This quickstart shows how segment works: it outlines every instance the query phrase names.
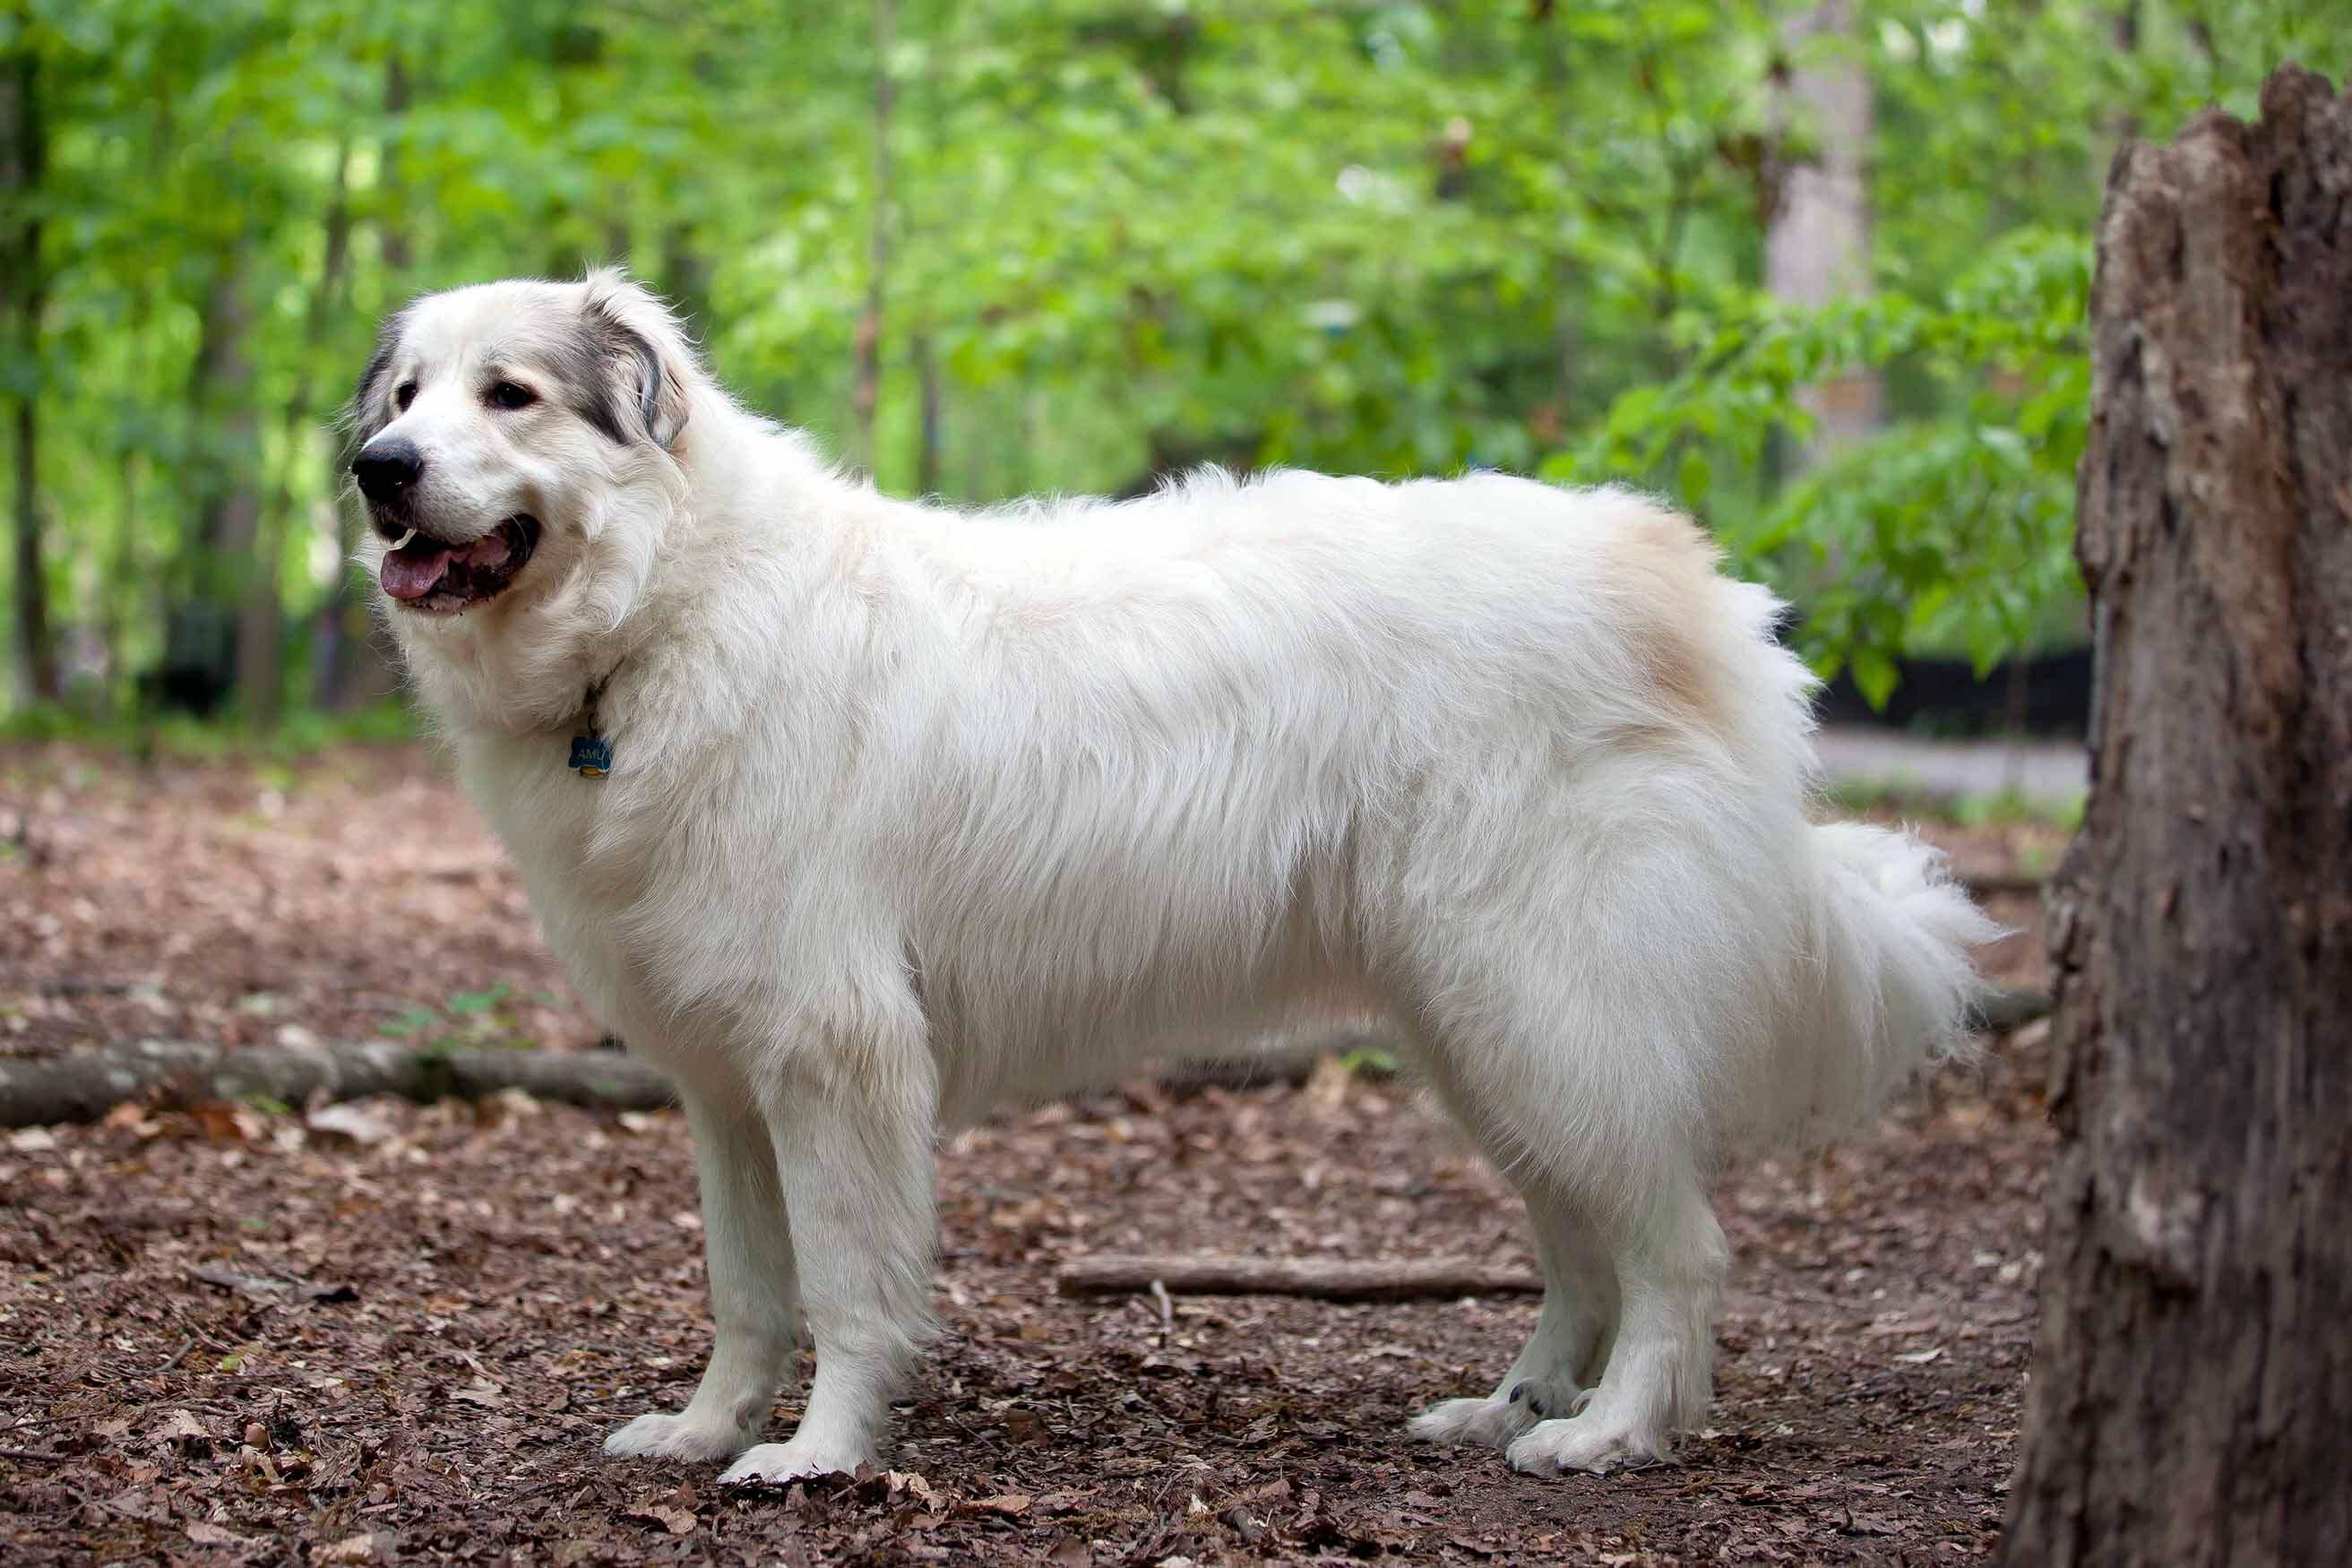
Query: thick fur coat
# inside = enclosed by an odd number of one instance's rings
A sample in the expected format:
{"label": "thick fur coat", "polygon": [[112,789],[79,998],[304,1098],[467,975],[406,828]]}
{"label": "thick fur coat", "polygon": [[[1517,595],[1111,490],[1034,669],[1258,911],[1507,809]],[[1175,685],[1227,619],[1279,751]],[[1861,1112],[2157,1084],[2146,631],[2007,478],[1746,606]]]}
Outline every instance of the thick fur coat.
{"label": "thick fur coat", "polygon": [[[1484,476],[1391,485],[1284,471],[1244,481],[1206,472],[1139,501],[1052,501],[975,514],[887,499],[727,397],[658,301],[612,273],[575,284],[503,282],[425,299],[393,320],[354,406],[389,618],[468,789],[520,862],[548,938],[602,1017],[677,1080],[697,1143],[718,1345],[692,1403],[622,1426],[608,1451],[735,1460],[729,1479],[776,1479],[870,1461],[929,1320],[935,1136],[940,1127],[1118,1073],[1141,1056],[1221,1046],[1329,994],[1376,995],[1394,1013],[1435,1096],[1526,1197],[1549,1289],[1538,1330],[1489,1394],[1440,1403],[1412,1425],[1420,1437],[1496,1444],[1523,1469],[1597,1468],[1661,1455],[1708,1402],[1711,1317],[1727,1255],[1702,1184],[1727,1150],[1833,1134],[1962,1033],[1987,923],[1909,837],[1813,821],[1809,676],[1772,637],[1780,607],[1763,589],[1724,577],[1702,532],[1646,497]],[[817,1351],[806,1415],[785,1442],[758,1441],[804,1332]],[[567,767],[571,736],[592,721],[613,752],[601,781]]]}

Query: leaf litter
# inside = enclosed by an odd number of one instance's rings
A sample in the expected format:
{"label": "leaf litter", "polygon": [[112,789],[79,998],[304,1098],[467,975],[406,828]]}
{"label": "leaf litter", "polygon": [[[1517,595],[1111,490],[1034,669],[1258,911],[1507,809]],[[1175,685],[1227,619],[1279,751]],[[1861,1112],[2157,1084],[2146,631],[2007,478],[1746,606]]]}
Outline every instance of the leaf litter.
{"label": "leaf litter", "polygon": [[[1675,1464],[1604,1479],[1516,1477],[1495,1453],[1411,1445],[1399,1429],[1426,1402],[1492,1385],[1536,1320],[1529,1300],[1354,1305],[1278,1299],[1068,1301],[1051,1289],[1055,1265],[1083,1251],[1249,1251],[1276,1257],[1532,1258],[1509,1194],[1399,1085],[1321,1068],[1300,1087],[1176,1089],[1149,1082],[993,1121],[950,1139],[940,1158],[941,1336],[901,1406],[886,1468],[741,1493],[716,1487],[717,1467],[604,1460],[603,1435],[641,1411],[682,1406],[709,1345],[689,1144],[676,1113],[605,1115],[508,1095],[478,1104],[122,1109],[95,1126],[20,1130],[0,1141],[0,1557],[15,1564],[108,1561],[382,1563],[996,1562],[1062,1564],[1333,1561],[1486,1563],[1860,1562],[1991,1552],[2015,1447],[2041,1237],[2047,1027],[2036,1025],[1897,1108],[1874,1137],[1823,1156],[1748,1164],[1721,1184],[1719,1207],[1738,1260],[1719,1325],[1718,1404]],[[251,770],[229,762],[154,771],[54,747],[0,753],[0,787],[54,852],[0,864],[0,1054],[34,1058],[156,1034],[243,1043],[367,1037],[387,1019],[502,1029],[556,1048],[593,1048],[597,1034],[534,933],[515,873],[424,752],[351,748],[299,767],[274,816],[255,817]],[[2047,829],[1930,828],[1969,870],[2047,862]],[[2025,931],[1990,954],[2003,980],[2040,979],[2032,899],[1993,910]],[[365,828],[394,816],[442,824],[425,848]],[[784,1436],[804,1394],[805,1360],[767,1435]]]}

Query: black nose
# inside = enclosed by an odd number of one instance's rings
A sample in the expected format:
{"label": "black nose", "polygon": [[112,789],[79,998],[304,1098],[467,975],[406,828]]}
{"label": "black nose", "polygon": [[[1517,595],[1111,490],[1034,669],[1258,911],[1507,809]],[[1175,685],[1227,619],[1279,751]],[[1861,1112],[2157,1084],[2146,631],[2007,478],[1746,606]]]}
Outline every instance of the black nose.
{"label": "black nose", "polygon": [[424,458],[413,442],[402,438],[380,439],[364,447],[352,461],[352,471],[362,492],[370,501],[383,502],[394,499],[402,489],[415,483],[424,468]]}

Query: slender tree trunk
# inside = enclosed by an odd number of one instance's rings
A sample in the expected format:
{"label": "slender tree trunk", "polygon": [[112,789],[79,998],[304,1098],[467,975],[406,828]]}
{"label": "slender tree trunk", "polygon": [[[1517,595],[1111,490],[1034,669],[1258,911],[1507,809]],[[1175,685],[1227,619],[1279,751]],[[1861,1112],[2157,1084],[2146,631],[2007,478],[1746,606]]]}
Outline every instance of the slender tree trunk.
{"label": "slender tree trunk", "polygon": [[709,327],[711,269],[708,257],[696,246],[693,227],[681,220],[665,227],[661,247],[662,289],[676,310],[687,321],[689,330],[698,337],[708,332]]}
{"label": "slender tree trunk", "polygon": [[193,522],[178,573],[180,595],[169,617],[162,686],[165,700],[200,713],[210,712],[236,691],[244,677],[257,674],[258,652],[246,647],[249,620],[241,601],[259,577],[253,556],[259,516],[257,425],[247,339],[251,322],[241,247],[221,258],[199,310],[199,343],[189,383],[189,405],[198,449],[188,467],[194,508]]}
{"label": "slender tree trunk", "polygon": [[2352,96],[2292,67],[2270,79],[2258,125],[2203,114],[2168,148],[2126,148],[2109,181],[2093,299],[2094,424],[2082,468],[2079,556],[2091,593],[2098,663],[2092,794],[2085,827],[2053,890],[2051,934],[2059,1002],[2052,1110],[2061,1132],[2026,1447],[2012,1492],[2007,1553],[2012,1563],[2342,1563],[2352,1529]]}
{"label": "slender tree trunk", "polygon": [[910,341],[910,352],[919,381],[920,400],[916,490],[919,495],[933,496],[939,492],[942,469],[943,423],[940,378],[928,331],[916,333]]}
{"label": "slender tree trunk", "polygon": [[273,721],[277,711],[282,616],[278,581],[277,541],[266,525],[256,370],[252,356],[253,308],[247,258],[241,247],[225,267],[216,288],[213,430],[221,463],[219,486],[208,499],[200,534],[209,555],[214,591],[232,610],[236,627],[234,680],[237,700],[250,718],[264,724]]}
{"label": "slender tree trunk", "polygon": [[41,108],[37,59],[28,49],[0,61],[0,190],[14,218],[0,234],[6,279],[0,282],[0,303],[13,331],[10,350],[24,383],[10,401],[13,449],[13,573],[17,693],[21,701],[55,700],[60,694],[59,675],[47,611],[46,569],[38,489],[39,398],[33,387],[38,377],[41,322],[46,293],[42,259],[43,222],[36,204],[46,177],[47,128]]}
{"label": "slender tree trunk", "polygon": [[[1811,139],[1815,155],[1791,168],[1768,226],[1766,244],[1767,288],[1778,300],[1812,309],[1872,292],[1871,235],[1867,171],[1874,124],[1872,85],[1866,70],[1852,58],[1822,57],[1790,72],[1780,96],[1781,114],[1798,121],[1794,129]],[[1805,466],[1877,428],[1883,415],[1884,389],[1876,372],[1856,372],[1807,390],[1802,401],[1819,423],[1799,462]],[[1825,0],[1791,27],[1790,48],[1806,51],[1813,40],[1852,44],[1855,31],[1855,0]]]}
{"label": "slender tree trunk", "polygon": [[[347,308],[345,285],[352,225],[349,199],[349,172],[352,150],[347,142],[338,148],[330,194],[321,220],[322,247],[320,272],[305,313],[301,355],[283,415],[284,443],[289,455],[272,489],[264,524],[277,539],[296,538],[292,456],[309,449],[317,435],[316,372],[330,340],[330,323]],[[332,627],[338,602],[348,591],[349,563],[338,561],[337,575],[313,626],[314,682],[319,682],[334,653],[322,635]],[[340,546],[342,531],[340,516],[342,465],[339,441],[330,440],[326,477],[334,542]]]}
{"label": "slender tree trunk", "polygon": [[[354,560],[360,542],[361,514],[347,488],[345,465],[350,455],[339,441],[331,448],[329,481],[335,501],[337,575],[313,633],[313,700],[322,708],[340,711],[383,699],[397,688],[397,676]],[[381,256],[396,294],[411,263],[412,245],[405,217],[406,199],[401,150],[404,119],[411,105],[413,86],[403,59],[396,55],[386,63],[383,110],[389,128],[379,150],[384,195],[374,223]]]}
{"label": "slender tree trunk", "polygon": [[879,396],[882,339],[893,194],[890,137],[896,94],[889,59],[895,36],[895,0],[871,0],[875,71],[873,87],[874,180],[869,235],[869,270],[866,300],[855,335],[857,364],[854,400],[863,454],[870,469],[879,465],[875,429]]}
{"label": "slender tree trunk", "polygon": [[404,58],[396,53],[386,61],[383,110],[389,128],[382,151],[383,196],[378,228],[383,264],[395,280],[403,279],[412,265],[412,247],[405,221],[406,190],[402,153],[405,117],[411,105],[412,83]]}

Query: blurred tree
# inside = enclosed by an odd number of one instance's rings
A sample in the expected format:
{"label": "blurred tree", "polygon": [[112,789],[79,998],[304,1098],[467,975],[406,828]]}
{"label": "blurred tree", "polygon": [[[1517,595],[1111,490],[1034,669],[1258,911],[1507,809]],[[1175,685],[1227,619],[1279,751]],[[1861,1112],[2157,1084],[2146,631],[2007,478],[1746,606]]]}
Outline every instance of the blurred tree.
{"label": "blurred tree", "polygon": [[[1775,299],[1789,306],[1816,310],[1844,300],[1866,297],[1874,289],[1867,173],[1874,120],[1872,87],[1857,41],[1854,0],[1824,0],[1814,10],[1795,19],[1788,36],[1796,62],[1775,68],[1780,112],[1798,122],[1780,128],[1775,159],[1781,174],[1765,238],[1766,288]],[[1880,423],[1884,395],[1881,374],[1864,365],[1805,390],[1801,400],[1816,423],[1801,465],[1871,434]]]}
{"label": "blurred tree", "polygon": [[56,652],[47,617],[47,579],[38,487],[41,382],[41,327],[47,283],[43,253],[47,134],[41,100],[42,64],[29,39],[18,37],[0,62],[0,194],[5,196],[7,222],[0,236],[0,263],[5,270],[0,300],[12,350],[7,383],[14,469],[13,510],[16,672],[20,701],[53,700],[60,695]]}

